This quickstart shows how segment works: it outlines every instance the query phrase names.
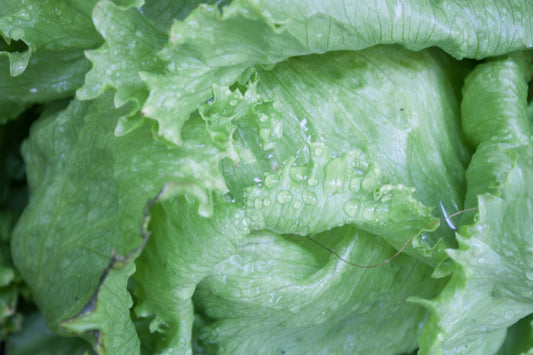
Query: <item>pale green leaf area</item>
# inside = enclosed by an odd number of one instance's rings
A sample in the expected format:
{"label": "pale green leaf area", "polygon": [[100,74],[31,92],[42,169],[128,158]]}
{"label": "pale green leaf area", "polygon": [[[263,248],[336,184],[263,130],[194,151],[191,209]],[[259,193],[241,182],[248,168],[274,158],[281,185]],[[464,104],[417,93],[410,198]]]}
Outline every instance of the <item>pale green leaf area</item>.
{"label": "pale green leaf area", "polygon": [[[247,85],[235,90],[247,90],[243,96],[228,100],[230,107],[239,107],[252,99],[251,109],[235,119],[234,147],[252,156],[237,163],[225,161],[222,166],[229,193],[214,200],[213,216],[206,220],[196,214],[193,202],[183,198],[153,207],[151,224],[153,234],[137,264],[136,314],[141,317],[156,315],[150,326],[156,337],[152,351],[167,349],[190,354],[194,314],[190,297],[208,320],[198,335],[199,342],[222,353],[299,353],[318,352],[387,353],[413,350],[427,315],[422,307],[405,302],[409,296],[434,297],[444,281],[430,279],[432,268],[445,257],[441,243],[450,243],[446,229],[417,239],[416,249],[380,269],[357,269],[304,239],[307,234],[336,250],[347,260],[364,265],[376,264],[388,258],[415,232],[434,221],[432,210],[439,199],[462,206],[463,165],[469,154],[455,132],[459,129],[455,81],[446,79],[444,74],[456,65],[437,50],[414,54],[398,46],[372,48],[359,53],[341,52],[320,56],[294,58],[269,71],[258,71]],[[199,107],[202,115],[226,113],[218,108],[220,98],[216,95],[213,101]],[[412,88],[424,86],[428,103],[420,105],[420,100],[407,95]],[[379,330],[383,340],[378,347],[372,335]],[[435,128],[450,135],[430,135]],[[377,104],[379,97],[388,99],[385,106]],[[424,145],[424,154],[417,155],[419,145]],[[439,185],[440,180],[450,184],[448,188]],[[386,143],[392,154],[381,149]],[[374,279],[376,273],[383,274],[383,279]],[[299,99],[305,93],[308,101]]]}
{"label": "pale green leaf area", "polygon": [[148,95],[148,91],[142,77],[142,72],[162,72],[166,66],[156,54],[161,51],[168,40],[168,33],[173,22],[184,18],[202,2],[196,0],[189,1],[148,1],[135,8],[124,7],[109,1],[100,1],[94,8],[92,13],[94,25],[106,42],[98,49],[86,52],[87,58],[93,63],[93,67],[87,74],[84,85],[77,91],[77,97],[83,100],[93,99],[109,89],[116,89],[115,102],[116,107],[124,106],[127,102],[135,103],[128,114],[120,118],[116,130],[116,134],[120,135],[138,127],[143,121],[136,116],[132,117],[142,106]]}
{"label": "pale green leaf area", "polygon": [[169,42],[159,56],[167,65],[163,73],[144,73],[150,94],[143,108],[143,114],[156,120],[159,125],[159,134],[178,145],[181,139],[180,128],[192,111],[211,96],[211,82],[215,81],[220,85],[231,85],[249,67],[275,64],[290,57],[339,50],[359,50],[383,43],[399,43],[414,51],[437,45],[456,58],[483,58],[533,46],[533,28],[532,21],[533,4],[526,0],[511,3],[498,1],[471,1],[464,3],[453,1],[430,2],[422,4],[418,0],[402,1],[346,1],[342,0],[323,2],[295,0],[287,1],[256,1],[238,0],[233,2],[220,13],[215,6],[201,6],[191,13],[185,20],[177,22],[171,28]]}
{"label": "pale green leaf area", "polygon": [[[0,8],[0,145],[15,135],[12,124],[34,119],[28,139],[20,146],[25,163],[18,162],[17,179],[10,172],[0,175],[0,245],[11,245],[0,252],[0,335],[6,338],[6,353],[191,354],[503,354],[530,353],[533,276],[533,110],[532,89],[533,4],[530,0],[355,1],[261,0],[210,1],[108,0],[94,1],[6,0]],[[33,301],[43,316],[16,307]],[[466,208],[472,209],[441,224],[440,217]],[[0,167],[10,160],[6,149],[0,149]],[[18,191],[29,191],[29,203],[20,198]]]}
{"label": "pale green leaf area", "polygon": [[[97,50],[86,52],[87,57],[95,64],[86,77],[85,84],[76,94],[81,99],[86,100],[94,98],[100,95],[109,88],[116,88],[115,104],[118,108],[131,100],[137,104],[132,108],[133,113],[137,112],[147,96],[147,90],[139,75],[140,71],[155,71],[163,66],[155,55],[163,46],[167,39],[166,34],[158,29],[155,22],[151,21],[136,8],[124,10],[116,5],[110,2],[99,2],[95,7],[93,14],[94,22],[97,29],[106,40],[105,44]],[[138,126],[143,121],[123,118],[120,122],[116,132],[120,134],[129,131],[128,125]]]}
{"label": "pale green leaf area", "polygon": [[515,56],[479,65],[466,80],[462,107],[465,131],[470,140],[478,146],[467,171],[467,206],[477,204],[480,213],[472,223],[459,230],[459,249],[447,251],[456,263],[456,270],[446,287],[436,300],[426,303],[433,313],[421,342],[421,353],[433,354],[438,353],[494,353],[499,347],[504,338],[506,328],[527,315],[533,313],[533,231],[532,227],[533,209],[531,198],[533,194],[533,151],[531,147],[530,129],[526,113],[530,58]]}

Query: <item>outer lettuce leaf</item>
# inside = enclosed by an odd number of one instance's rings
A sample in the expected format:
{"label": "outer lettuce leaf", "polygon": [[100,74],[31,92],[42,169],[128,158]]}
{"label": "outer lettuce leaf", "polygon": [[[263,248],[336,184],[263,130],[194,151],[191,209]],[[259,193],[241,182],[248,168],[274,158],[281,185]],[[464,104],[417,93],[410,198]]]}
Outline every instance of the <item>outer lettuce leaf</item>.
{"label": "outer lettuce leaf", "polygon": [[4,52],[0,53],[8,56],[10,60],[10,71],[12,76],[20,75],[26,68],[32,53],[38,50],[47,50],[56,51],[56,55],[64,50],[83,49],[92,47],[100,43],[101,39],[92,24],[90,14],[96,1],[48,1],[31,0],[27,1],[7,0],[3,4],[0,14],[0,34],[9,45],[11,41],[23,41],[27,47],[27,51],[14,53]]}
{"label": "outer lettuce leaf", "polygon": [[499,350],[497,355],[514,354],[519,354],[524,355],[529,354],[533,354],[533,323],[532,325],[533,315],[523,318],[508,329],[505,341]]}
{"label": "outer lettuce leaf", "polygon": [[[133,113],[137,112],[147,96],[147,90],[139,75],[139,71],[156,71],[162,68],[162,62],[153,54],[160,51],[167,40],[167,35],[158,28],[157,23],[144,16],[140,9],[124,9],[109,1],[101,1],[94,7],[93,16],[95,25],[106,41],[103,46],[97,50],[85,52],[87,56],[95,65],[87,75],[85,84],[76,94],[81,99],[91,99],[101,95],[107,88],[114,88],[118,91],[115,96],[115,106],[120,107],[130,100],[136,104],[132,108]],[[120,134],[128,130],[127,125],[139,125],[142,120],[127,120],[123,118],[116,130]]]}
{"label": "outer lettuce leaf", "polygon": [[9,74],[9,63],[8,58],[0,56],[0,124],[16,117],[32,104],[37,103],[45,103],[49,101],[63,98],[73,95],[78,87],[83,84],[83,75],[90,69],[90,63],[84,56],[82,51],[76,50],[65,50],[60,53],[55,51],[43,50],[34,53],[29,61],[27,69],[21,74],[14,77]]}
{"label": "outer lettuce leaf", "polygon": [[[14,259],[52,330],[82,336],[101,352],[139,353],[141,349],[150,353],[206,351],[235,352],[335,352],[388,353],[413,350],[430,313],[418,304],[404,302],[412,296],[433,312],[420,340],[422,352],[469,352],[462,346],[469,341],[486,354],[499,348],[508,326],[531,312],[529,240],[530,201],[531,175],[531,110],[526,124],[526,59],[514,59],[486,64],[471,76],[462,110],[468,142],[479,147],[468,171],[467,206],[480,204],[479,218],[461,230],[459,251],[448,251],[458,269],[444,291],[434,301],[444,281],[429,278],[446,276],[452,270],[445,249],[457,245],[450,232],[442,229],[416,237],[412,246],[392,264],[364,273],[303,238],[307,235],[336,250],[345,260],[370,265],[386,259],[417,231],[435,220],[430,210],[443,200],[447,208],[461,209],[465,192],[464,168],[469,159],[458,122],[459,87],[470,63],[454,63],[437,49],[411,53],[435,45],[456,58],[483,58],[533,46],[533,5],[528,1],[442,1],[423,4],[417,1],[333,2],[237,0],[226,7],[224,2],[196,7],[197,2],[113,1],[90,2],[8,1],[0,11],[1,54],[6,78],[8,58],[10,73],[4,92],[17,85],[13,95],[5,98],[1,120],[13,118],[30,104],[68,96],[79,85],[88,63],[80,53],[105,41],[99,49],[87,52],[94,65],[78,95],[89,102],[74,101],[62,112],[44,114],[24,148],[32,200],[17,226],[13,243]],[[150,211],[152,237],[143,251],[149,214],[143,207],[157,195],[157,202]],[[153,139],[152,128],[141,115],[157,120],[156,130],[172,145]],[[56,56],[61,59],[55,73],[38,75]],[[381,43],[397,43],[408,49],[393,46],[365,49]],[[486,129],[478,129],[484,117],[493,117]],[[131,134],[116,138],[112,131]],[[135,301],[135,316],[129,311]]]}
{"label": "outer lettuce leaf", "polygon": [[101,278],[101,282],[88,304],[72,319],[65,320],[61,324],[61,329],[77,334],[94,334],[94,350],[99,354],[138,354],[140,347],[140,342],[131,319],[129,310],[133,303],[127,288],[128,277],[134,272],[134,264],[126,260],[128,264],[124,266],[112,261],[106,271]]}
{"label": "outer lettuce leaf", "polygon": [[[148,89],[142,79],[142,72],[159,72],[164,70],[165,65],[156,54],[161,51],[168,40],[168,32],[174,20],[185,18],[202,1],[169,1],[149,1],[136,8],[129,8],[117,5],[110,1],[100,1],[95,7],[93,14],[93,20],[97,29],[105,40],[104,44],[96,50],[86,52],[86,56],[92,61],[94,65],[91,71],[87,74],[84,86],[77,91],[77,97],[84,100],[96,98],[108,89],[112,88],[116,90],[115,105],[119,107],[130,101],[134,103],[130,116],[140,110],[148,95]],[[121,117],[116,130],[117,135],[123,134],[140,125],[144,121],[137,119],[133,117]]]}
{"label": "outer lettuce leaf", "polygon": [[482,354],[495,353],[504,339],[506,328],[533,311],[533,241],[531,196],[533,196],[533,151],[531,147],[530,128],[526,113],[528,79],[531,66],[529,60],[522,57],[512,57],[492,61],[478,66],[467,78],[464,89],[464,99],[462,107],[465,131],[469,139],[478,146],[467,171],[467,205],[479,205],[479,216],[469,225],[464,227],[458,235],[459,249],[447,251],[456,263],[456,269],[451,280],[436,300],[424,302],[432,311],[432,316],[421,339],[421,354],[451,353],[464,354]]}
{"label": "outer lettuce leaf", "polygon": [[[102,43],[102,39],[96,30],[91,18],[91,13],[97,1],[48,1],[27,1],[7,0],[2,2],[0,13],[0,71],[0,123],[15,118],[26,108],[34,103],[43,103],[60,98],[72,96],[83,83],[85,73],[90,69],[90,62],[84,55],[84,50],[96,47]],[[127,0],[120,2],[122,6],[133,6],[137,1]]]}
{"label": "outer lettuce leaf", "polygon": [[53,332],[46,326],[44,318],[41,314],[35,313],[25,317],[23,330],[20,332],[10,337],[6,343],[6,348],[5,350],[7,355],[25,355],[29,354],[42,355],[75,355],[90,354],[90,348],[86,342],[80,339],[74,338],[68,338],[62,337]]}
{"label": "outer lettuce leaf", "polygon": [[158,121],[159,134],[173,143],[180,144],[181,138],[180,128],[194,110],[212,95],[211,82],[229,86],[250,67],[275,64],[290,57],[337,50],[360,50],[381,43],[399,43],[414,51],[437,45],[456,58],[481,58],[533,46],[533,5],[527,0],[510,3],[498,1],[471,1],[464,4],[449,0],[422,4],[417,0],[399,2],[383,0],[370,3],[363,1],[330,1],[324,4],[298,0],[285,1],[235,0],[221,14],[215,7],[203,6],[192,12],[185,21],[175,23],[171,29],[169,43],[160,54],[160,58],[168,64],[164,73],[146,73],[144,77],[151,92],[143,108],[143,114]]}
{"label": "outer lettuce leaf", "polygon": [[[132,264],[123,270],[117,266],[108,270],[112,251],[118,255],[125,255],[141,244],[139,226],[143,218],[143,207],[168,181],[167,196],[186,190],[201,202],[197,209],[203,215],[209,215],[211,206],[210,197],[213,190],[225,191],[226,187],[218,169],[218,163],[222,158],[234,156],[231,146],[220,139],[211,142],[211,133],[224,131],[216,125],[212,129],[199,117],[186,126],[188,139],[179,150],[156,142],[152,139],[149,126],[123,138],[115,138],[112,131],[118,117],[130,108],[116,111],[108,94],[98,100],[84,103],[75,101],[64,111],[44,117],[33,127],[31,136],[23,149],[28,171],[28,180],[32,198],[15,231],[12,246],[15,263],[32,290],[36,303],[43,312],[51,329],[57,330],[65,319],[80,315],[75,320],[71,319],[64,327],[78,331],[92,329],[97,337],[95,345],[106,347],[111,353],[124,346],[123,342],[135,341],[136,336],[132,325],[95,322],[88,324],[86,312],[79,313],[92,298],[90,311],[95,313],[92,318],[102,317],[101,310],[111,319],[126,319],[130,323],[128,306],[130,301],[125,289]],[[120,307],[109,308],[110,294],[122,295],[116,301]],[[129,330],[119,335],[113,332],[121,328]],[[107,269],[108,277],[100,279]],[[229,135],[231,131],[229,127],[225,131]]]}
{"label": "outer lettuce leaf", "polygon": [[28,298],[28,292],[13,264],[10,252],[10,241],[13,229],[18,218],[27,203],[27,190],[24,184],[24,165],[19,150],[19,145],[27,133],[31,121],[26,114],[25,116],[16,121],[0,126],[0,341],[5,339],[12,333],[20,330],[23,318],[18,309],[19,297]]}
{"label": "outer lettuce leaf", "polygon": [[101,38],[95,30],[90,17],[91,11],[96,1],[34,1],[7,0],[2,2],[0,14],[0,124],[10,119],[16,118],[22,111],[33,103],[41,103],[72,95],[83,82],[83,76],[88,69],[90,64],[83,54],[83,50],[101,44]]}
{"label": "outer lettuce leaf", "polygon": [[[258,71],[249,82],[235,86],[232,94],[217,93],[212,101],[200,106],[199,111],[206,120],[231,119],[237,128],[233,139],[235,148],[252,156],[237,164],[225,160],[222,165],[229,193],[215,198],[213,217],[205,219],[195,214],[195,200],[181,198],[154,206],[151,224],[153,235],[137,262],[136,314],[140,317],[154,317],[148,329],[154,332],[149,353],[169,352],[190,353],[194,316],[191,296],[205,318],[197,336],[201,345],[223,353],[272,353],[283,350],[298,353],[314,352],[385,353],[413,350],[427,315],[420,307],[404,303],[409,296],[438,293],[442,282],[430,279],[432,268],[447,256],[438,249],[451,243],[445,231],[424,235],[409,252],[414,256],[403,256],[390,265],[366,271],[351,266],[301,237],[308,234],[339,252],[346,260],[365,265],[378,263],[390,256],[412,235],[435,220],[428,205],[434,206],[436,201],[447,198],[450,204],[461,205],[462,173],[467,153],[457,133],[459,126],[455,80],[450,80],[447,75],[461,75],[439,50],[415,54],[401,48],[390,46],[373,48],[357,53],[341,52],[288,60],[270,71]],[[424,97],[405,94],[415,88],[423,87]],[[384,341],[372,341],[372,335],[379,330]],[[394,155],[381,151],[389,145],[394,147]],[[443,134],[431,135],[437,129]]]}

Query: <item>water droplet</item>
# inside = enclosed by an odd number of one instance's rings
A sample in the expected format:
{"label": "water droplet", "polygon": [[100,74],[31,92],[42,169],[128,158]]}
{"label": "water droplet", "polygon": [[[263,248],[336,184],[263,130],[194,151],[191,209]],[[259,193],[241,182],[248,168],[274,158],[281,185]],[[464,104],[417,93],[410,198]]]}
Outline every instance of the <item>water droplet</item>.
{"label": "water droplet", "polygon": [[356,202],[354,201],[349,201],[344,205],[343,210],[349,217],[355,217],[357,214],[358,210],[358,206]]}
{"label": "water droplet", "polygon": [[177,102],[177,99],[174,97],[167,97],[163,102],[163,106],[168,109],[171,109],[176,106]]}
{"label": "water droplet", "polygon": [[277,201],[282,204],[285,204],[290,202],[293,198],[292,194],[288,191],[282,191],[278,194],[277,199]]}
{"label": "water droplet", "polygon": [[21,12],[23,13],[19,13],[19,17],[24,20],[30,20],[31,18],[30,14],[25,12]]}
{"label": "water droplet", "polygon": [[366,208],[365,210],[364,208],[363,215],[364,219],[369,220],[373,217],[374,213],[374,208]]}
{"label": "water droplet", "polygon": [[359,178],[353,178],[350,182],[350,186],[349,186],[351,191],[353,192],[357,192],[360,188],[361,183],[361,179]]}
{"label": "water droplet", "polygon": [[278,182],[275,178],[270,175],[269,175],[265,178],[264,183],[265,187],[270,188],[272,188]]}
{"label": "water droplet", "polygon": [[254,207],[258,209],[262,207],[263,206],[263,202],[262,199],[258,198],[256,198],[254,202]]}
{"label": "water droplet", "polygon": [[514,316],[513,312],[509,311],[505,311],[504,314],[504,318],[508,320],[510,320],[514,318]]}
{"label": "water droplet", "polygon": [[526,277],[531,281],[533,281],[533,270],[526,270]]}
{"label": "water droplet", "polygon": [[375,178],[371,177],[365,177],[362,182],[361,185],[362,188],[366,190],[371,190],[376,186],[376,182]]}
{"label": "water droplet", "polygon": [[187,25],[194,29],[194,28],[198,28],[199,26],[198,22],[195,20],[191,20],[187,22]]}
{"label": "water droplet", "polygon": [[313,176],[308,179],[308,185],[310,186],[314,186],[318,185],[319,182],[317,178]]}
{"label": "water droplet", "polygon": [[308,173],[308,169],[304,167],[294,167],[290,169],[289,174],[290,178],[295,182],[299,182],[303,181],[308,178],[307,177]]}
{"label": "water droplet", "polygon": [[300,126],[301,130],[305,132],[308,130],[307,123],[307,119],[304,118],[303,120],[299,122]]}
{"label": "water droplet", "polygon": [[232,106],[236,106],[238,103],[238,101],[234,99],[235,100],[232,100],[228,103]]}
{"label": "water droplet", "polygon": [[318,198],[317,197],[313,192],[309,191],[304,191],[302,195],[303,201],[308,204],[314,204],[318,202]]}
{"label": "water droplet", "polygon": [[271,134],[271,130],[267,128],[262,128],[259,130],[259,134],[261,138],[261,139],[265,140],[269,138]]}
{"label": "water droplet", "polygon": [[9,35],[12,39],[17,40],[21,39],[25,36],[25,32],[23,29],[19,28],[14,28],[9,31]]}
{"label": "water droplet", "polygon": [[283,128],[281,124],[282,123],[277,122],[274,126],[273,129],[273,133],[276,137],[281,138],[283,134]]}
{"label": "water droplet", "polygon": [[235,198],[230,194],[229,193],[224,195],[224,201],[233,203],[235,202]]}
{"label": "water droplet", "polygon": [[265,207],[269,207],[271,204],[271,200],[269,199],[264,199],[263,203]]}
{"label": "water droplet", "polygon": [[297,200],[296,200],[293,205],[294,208],[296,209],[300,209],[302,207],[303,203],[301,201]]}
{"label": "water droplet", "polygon": [[29,92],[32,93],[37,93],[38,91],[38,89],[36,88],[33,88],[29,89]]}
{"label": "water droplet", "polygon": [[314,153],[317,157],[320,157],[325,155],[326,153],[326,151],[324,147],[320,146],[319,146],[315,148]]}

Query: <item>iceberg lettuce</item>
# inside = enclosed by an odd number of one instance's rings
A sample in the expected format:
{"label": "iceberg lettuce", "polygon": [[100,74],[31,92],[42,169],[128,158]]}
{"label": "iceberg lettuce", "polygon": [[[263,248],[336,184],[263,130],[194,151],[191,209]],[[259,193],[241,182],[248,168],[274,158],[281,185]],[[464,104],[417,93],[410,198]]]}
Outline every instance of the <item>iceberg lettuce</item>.
{"label": "iceberg lettuce", "polygon": [[[15,198],[9,175],[3,176],[1,221],[19,219],[2,228],[2,245],[11,245],[11,253],[1,253],[0,301],[14,309],[16,294],[27,287],[39,312],[21,309],[23,331],[7,336],[6,353],[191,354],[398,354],[491,354],[529,352],[533,309],[533,106],[529,90],[533,64],[533,4],[527,0],[510,2],[488,1],[332,1],[323,3],[297,0],[171,1],[29,1],[8,1],[0,13],[0,147],[12,144],[9,134],[29,111],[37,117],[22,148],[29,200],[22,213],[8,202]],[[448,225],[441,223],[440,205],[449,212],[465,210]],[[0,164],[8,167],[7,150],[2,149]],[[10,320],[0,313],[2,327]]]}

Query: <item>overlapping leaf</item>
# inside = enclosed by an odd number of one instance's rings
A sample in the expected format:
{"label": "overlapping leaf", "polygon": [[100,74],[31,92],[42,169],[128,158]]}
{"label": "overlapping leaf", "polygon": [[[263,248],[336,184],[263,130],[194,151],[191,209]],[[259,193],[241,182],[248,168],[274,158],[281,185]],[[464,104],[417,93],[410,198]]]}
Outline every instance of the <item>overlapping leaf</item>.
{"label": "overlapping leaf", "polygon": [[101,38],[95,30],[90,17],[95,1],[7,1],[3,2],[0,11],[0,90],[0,123],[17,117],[22,111],[33,103],[41,103],[73,95],[75,91],[83,82],[83,76],[89,68],[90,62],[83,56],[83,50],[101,44]]}
{"label": "overlapping leaf", "polygon": [[[189,187],[188,194],[199,198],[201,204],[196,207],[203,215],[209,215],[211,206],[209,197],[213,190],[226,190],[217,163],[225,157],[235,156],[229,145],[219,142],[210,143],[210,131],[201,117],[191,121],[185,129],[188,139],[180,149],[171,148],[152,140],[149,126],[123,138],[114,138],[113,128],[121,112],[114,109],[109,94],[100,99],[86,103],[74,101],[65,111],[45,117],[34,127],[32,136],[24,147],[24,153],[32,199],[16,229],[13,241],[13,253],[16,265],[31,288],[36,301],[52,328],[57,330],[59,322],[76,315],[91,298],[101,283],[100,277],[107,268],[113,251],[119,255],[125,255],[141,243],[139,229],[146,201],[156,195],[165,183],[169,183],[168,193],[184,193],[184,186]],[[125,287],[129,273],[110,270],[109,293],[123,293],[120,300],[121,307],[112,308],[110,316],[130,318]],[[85,327],[100,331],[102,346],[109,348],[121,348],[117,338],[128,342],[137,336],[131,326],[126,335],[113,333],[121,327],[112,324],[95,322]],[[101,307],[107,308],[105,295],[95,301],[104,303]]]}
{"label": "overlapping leaf", "polygon": [[211,96],[211,83],[216,82],[221,85],[231,85],[250,67],[276,64],[290,57],[339,50],[360,50],[381,43],[399,43],[412,50],[418,50],[433,46],[438,46],[457,58],[469,57],[480,58],[533,46],[532,4],[526,0],[511,4],[497,1],[473,1],[466,3],[445,1],[422,4],[416,0],[404,2],[388,1],[365,2],[361,1],[346,2],[341,0],[320,4],[313,2],[297,0],[285,1],[257,1],[235,0],[220,13],[215,6],[201,6],[190,14],[185,20],[175,23],[171,29],[169,43],[161,53],[160,57],[167,65],[163,73],[146,73],[145,78],[151,93],[143,109],[145,115],[157,120],[159,127],[159,134],[173,143],[180,144],[181,138],[180,128],[194,110]]}
{"label": "overlapping leaf", "polygon": [[479,204],[479,215],[471,224],[461,229],[458,237],[460,248],[448,251],[456,264],[456,270],[450,282],[436,300],[426,303],[433,313],[431,320],[425,330],[421,343],[421,352],[425,354],[446,353],[478,354],[495,353],[503,341],[507,328],[524,316],[533,313],[533,253],[532,225],[533,211],[531,201],[533,194],[533,152],[529,135],[530,129],[526,114],[527,96],[527,82],[532,64],[525,58],[505,58],[478,66],[466,81],[463,101],[464,125],[467,136],[478,146],[467,171],[467,205]]}
{"label": "overlapping leaf", "polygon": [[[395,253],[388,243],[398,248],[417,231],[435,220],[430,209],[414,197],[419,196],[429,204],[439,198],[450,197],[438,184],[443,174],[447,184],[457,197],[448,203],[461,204],[461,173],[466,151],[453,129],[459,126],[454,80],[442,78],[455,67],[437,51],[414,54],[398,47],[379,47],[356,53],[340,53],[289,60],[270,71],[258,71],[248,82],[234,87],[230,94],[217,93],[211,102],[200,106],[199,111],[208,122],[219,122],[229,116],[235,118],[234,148],[251,156],[237,164],[225,160],[222,165],[229,192],[223,197],[214,198],[214,216],[206,220],[196,214],[193,201],[183,198],[156,206],[152,214],[152,237],[137,263],[136,314],[141,317],[154,317],[149,328],[153,333],[151,353],[169,349],[184,353],[192,353],[193,308],[192,296],[205,322],[197,336],[201,344],[211,346],[213,352],[232,353],[291,351],[296,353],[317,352],[387,352],[412,350],[427,315],[420,307],[404,303],[409,296],[437,294],[442,281],[428,280],[434,266],[444,257],[434,248],[447,233],[428,234],[427,240],[419,239],[415,256],[403,257],[390,266],[366,272],[329,255],[328,251],[302,242],[308,234],[333,248],[351,262],[366,265],[379,263]],[[427,105],[406,94],[411,87],[425,86]],[[387,341],[376,344],[370,337],[379,328]],[[427,135],[437,126],[449,135]],[[388,98],[379,105],[376,91]],[[393,157],[383,148],[395,145]],[[413,148],[420,145],[427,147],[423,152]],[[370,317],[360,324],[354,320]],[[381,320],[371,323],[370,318]]]}

